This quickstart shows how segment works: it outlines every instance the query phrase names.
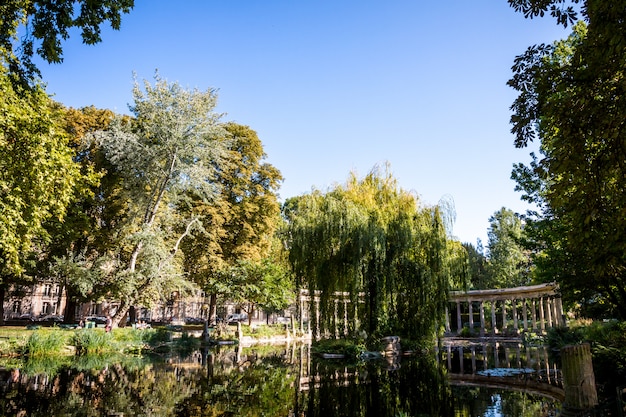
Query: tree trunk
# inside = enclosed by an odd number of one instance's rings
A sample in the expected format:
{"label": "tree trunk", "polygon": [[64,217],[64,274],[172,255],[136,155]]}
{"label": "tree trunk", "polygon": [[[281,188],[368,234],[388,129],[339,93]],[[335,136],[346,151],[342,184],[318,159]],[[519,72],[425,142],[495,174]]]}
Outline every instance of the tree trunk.
{"label": "tree trunk", "polygon": [[216,312],[217,304],[217,295],[212,293],[209,297],[209,304],[208,317],[209,323],[217,323],[217,316]]}
{"label": "tree trunk", "polygon": [[126,323],[126,317],[131,305],[125,301],[122,301],[119,307],[116,312],[112,317],[113,327],[125,327]]}
{"label": "tree trunk", "polygon": [[76,308],[78,304],[72,294],[72,291],[68,288],[66,291],[66,301],[65,308],[63,314],[63,323],[76,323]]}
{"label": "tree trunk", "polygon": [[6,290],[6,284],[0,284],[0,326],[2,326],[5,324],[4,319],[4,305]]}
{"label": "tree trunk", "polygon": [[136,317],[136,310],[134,305],[131,305],[129,308],[128,317],[129,315],[129,321],[131,325],[136,323],[137,322]]}

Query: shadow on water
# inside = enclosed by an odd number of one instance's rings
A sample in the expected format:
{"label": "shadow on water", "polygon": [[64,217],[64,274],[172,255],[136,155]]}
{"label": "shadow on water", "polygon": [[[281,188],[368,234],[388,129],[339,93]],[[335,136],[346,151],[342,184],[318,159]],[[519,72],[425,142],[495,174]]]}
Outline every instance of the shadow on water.
{"label": "shadow on water", "polygon": [[[0,367],[0,415],[5,416],[290,416],[298,417],[359,416],[401,417],[406,416],[556,416],[559,402],[545,396],[502,387],[484,387],[454,380],[455,375],[473,375],[481,370],[496,369],[492,363],[506,364],[505,353],[486,352],[486,360],[480,349],[454,347],[437,355],[392,358],[347,364],[343,361],[324,360],[311,356],[309,344],[287,346],[225,347],[196,351],[185,357],[94,357],[14,363],[11,367]],[[463,374],[456,372],[463,364]]]}

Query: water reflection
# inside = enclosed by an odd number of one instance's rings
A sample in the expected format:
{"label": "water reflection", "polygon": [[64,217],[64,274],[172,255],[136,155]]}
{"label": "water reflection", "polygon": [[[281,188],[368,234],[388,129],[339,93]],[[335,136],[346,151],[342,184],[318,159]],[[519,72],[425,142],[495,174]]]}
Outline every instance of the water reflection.
{"label": "water reflection", "polygon": [[[347,366],[343,361],[321,360],[311,356],[309,346],[304,344],[275,347],[266,346],[249,348],[225,347],[196,351],[185,357],[92,357],[71,361],[67,358],[59,361],[31,361],[0,369],[0,415],[23,416],[274,416],[314,417],[319,416],[520,416],[555,416],[559,404],[548,396],[497,387],[483,388],[466,381],[455,380],[456,376],[470,377],[480,371],[507,364],[505,356],[511,358],[511,368],[517,365],[516,352],[475,348],[444,347],[440,356],[396,357]],[[523,367],[545,366],[532,351],[528,364],[522,351],[519,364]]]}

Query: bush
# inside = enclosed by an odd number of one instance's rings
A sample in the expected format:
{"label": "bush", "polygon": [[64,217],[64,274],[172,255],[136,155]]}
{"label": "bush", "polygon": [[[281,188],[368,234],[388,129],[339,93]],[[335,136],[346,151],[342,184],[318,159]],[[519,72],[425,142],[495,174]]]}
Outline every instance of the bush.
{"label": "bush", "polygon": [[349,358],[356,358],[363,352],[367,350],[365,345],[361,340],[343,339],[331,339],[327,340],[322,340],[314,343],[311,348],[313,353],[322,354],[342,354]]}

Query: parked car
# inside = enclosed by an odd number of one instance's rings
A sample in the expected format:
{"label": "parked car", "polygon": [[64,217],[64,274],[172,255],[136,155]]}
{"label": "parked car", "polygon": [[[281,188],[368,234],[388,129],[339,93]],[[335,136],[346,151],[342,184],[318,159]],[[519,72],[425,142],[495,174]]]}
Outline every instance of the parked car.
{"label": "parked car", "polygon": [[85,317],[85,322],[93,322],[97,325],[101,324],[102,325],[106,324],[106,317],[102,316],[89,316]]}
{"label": "parked car", "polygon": [[46,315],[44,316],[39,318],[38,322],[57,323],[62,323],[63,321],[63,316],[57,315]]}
{"label": "parked car", "polygon": [[236,314],[231,314],[227,316],[226,321],[228,324],[240,322],[244,322],[248,320],[248,316],[247,313],[234,313]]}
{"label": "parked car", "polygon": [[16,320],[23,321],[35,321],[35,318],[31,315],[33,314],[26,313],[28,314],[22,314],[18,317],[14,319]]}

